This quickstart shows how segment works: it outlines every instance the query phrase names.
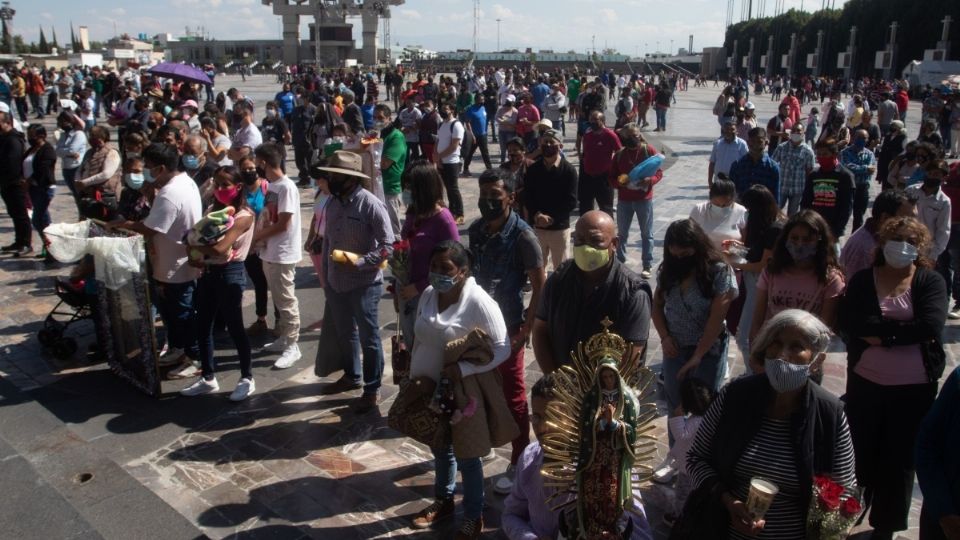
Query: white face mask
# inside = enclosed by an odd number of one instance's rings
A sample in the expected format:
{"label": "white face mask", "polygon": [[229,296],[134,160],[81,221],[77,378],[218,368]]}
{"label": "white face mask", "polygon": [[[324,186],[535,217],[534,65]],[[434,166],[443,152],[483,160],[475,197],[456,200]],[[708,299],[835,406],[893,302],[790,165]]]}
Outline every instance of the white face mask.
{"label": "white face mask", "polygon": [[908,242],[898,241],[887,241],[883,248],[884,259],[888,265],[894,268],[901,269],[905,268],[914,262],[918,256],[918,252],[917,248]]}
{"label": "white face mask", "polygon": [[798,144],[804,141],[804,134],[802,133],[791,133],[790,138],[791,141]]}
{"label": "white face mask", "polygon": [[725,207],[718,206],[710,202],[708,209],[711,216],[717,219],[725,219],[729,218],[733,211],[733,205]]}

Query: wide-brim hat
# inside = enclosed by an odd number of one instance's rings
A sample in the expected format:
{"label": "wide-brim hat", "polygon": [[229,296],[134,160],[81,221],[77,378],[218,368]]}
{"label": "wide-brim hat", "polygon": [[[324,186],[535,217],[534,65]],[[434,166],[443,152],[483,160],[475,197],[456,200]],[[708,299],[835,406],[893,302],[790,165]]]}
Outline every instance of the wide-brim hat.
{"label": "wide-brim hat", "polygon": [[341,174],[368,179],[370,177],[362,172],[362,158],[357,154],[352,152],[341,150],[337,150],[325,160],[325,166],[315,166],[311,167],[311,172],[318,171]]}

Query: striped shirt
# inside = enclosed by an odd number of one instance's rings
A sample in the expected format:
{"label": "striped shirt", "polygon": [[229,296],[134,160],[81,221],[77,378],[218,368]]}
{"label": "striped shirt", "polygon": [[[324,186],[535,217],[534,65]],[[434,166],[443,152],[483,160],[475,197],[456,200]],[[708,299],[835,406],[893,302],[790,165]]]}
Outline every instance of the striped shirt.
{"label": "striped shirt", "polygon": [[[779,487],[779,491],[765,517],[766,524],[764,529],[756,539],[803,540],[806,534],[805,525],[807,509],[803,504],[805,497],[800,491],[806,483],[797,478],[797,458],[794,447],[790,419],[779,420],[765,417],[762,421],[759,429],[745,448],[733,472],[734,483],[730,487],[732,496],[741,501],[747,501],[750,478],[757,476],[770,480]],[[692,447],[688,455],[687,469],[698,486],[716,475],[711,462],[713,439],[722,415],[726,390],[722,390],[708,410],[698,430]],[[841,415],[841,421],[838,426],[837,443],[831,475],[834,480],[846,486],[853,486],[855,482],[854,452],[845,415]],[[730,528],[730,539],[745,540],[749,538]]]}

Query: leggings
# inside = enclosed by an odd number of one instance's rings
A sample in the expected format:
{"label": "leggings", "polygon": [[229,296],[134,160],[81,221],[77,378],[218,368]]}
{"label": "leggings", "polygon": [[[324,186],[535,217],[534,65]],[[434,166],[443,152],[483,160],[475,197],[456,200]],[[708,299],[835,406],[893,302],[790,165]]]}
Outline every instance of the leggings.
{"label": "leggings", "polygon": [[[255,290],[255,310],[257,318],[265,318],[267,314],[267,301],[268,289],[266,277],[263,270],[263,265],[261,260],[257,254],[250,253],[244,262],[244,266],[251,281],[253,282]],[[278,319],[279,315],[275,305],[274,310],[275,319]]]}

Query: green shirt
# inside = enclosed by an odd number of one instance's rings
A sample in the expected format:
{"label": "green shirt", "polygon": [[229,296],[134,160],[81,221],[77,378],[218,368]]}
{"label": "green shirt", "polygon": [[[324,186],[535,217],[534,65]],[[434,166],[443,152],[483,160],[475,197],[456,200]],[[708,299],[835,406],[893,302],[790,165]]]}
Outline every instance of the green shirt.
{"label": "green shirt", "polygon": [[407,145],[403,133],[398,129],[391,129],[387,135],[383,137],[383,143],[382,158],[390,159],[393,163],[388,169],[381,170],[385,195],[397,195],[401,193],[401,177],[405,167],[407,152]]}
{"label": "green shirt", "polygon": [[575,102],[579,95],[581,85],[579,79],[571,78],[567,84],[567,92],[568,98],[570,102]]}
{"label": "green shirt", "polygon": [[474,101],[473,94],[468,91],[465,91],[458,95],[457,102],[457,108],[458,114],[464,111],[468,108],[473,105]]}

